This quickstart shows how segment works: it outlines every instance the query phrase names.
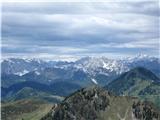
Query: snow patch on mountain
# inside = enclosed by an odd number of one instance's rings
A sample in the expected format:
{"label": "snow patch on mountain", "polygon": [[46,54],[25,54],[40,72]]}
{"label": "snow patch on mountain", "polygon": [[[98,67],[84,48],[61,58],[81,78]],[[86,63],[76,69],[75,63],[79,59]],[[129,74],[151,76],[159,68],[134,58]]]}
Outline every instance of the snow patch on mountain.
{"label": "snow patch on mountain", "polygon": [[83,69],[84,72],[85,70],[85,72],[90,74],[90,75],[94,76],[98,73],[102,73],[108,75],[110,73],[116,72],[114,73],[119,74],[120,74],[126,70],[129,70],[126,67],[124,62],[120,60],[109,59],[104,57],[97,58],[91,57],[85,57],[87,58],[83,58],[79,60],[76,62],[75,63],[74,67],[78,69]]}
{"label": "snow patch on mountain", "polygon": [[36,71],[35,72],[36,75],[40,75],[40,72]]}
{"label": "snow patch on mountain", "polygon": [[30,72],[28,70],[24,70],[21,72],[14,73],[15,75],[22,76]]}
{"label": "snow patch on mountain", "polygon": [[91,78],[91,79],[94,84],[98,84],[98,82],[93,78]]}

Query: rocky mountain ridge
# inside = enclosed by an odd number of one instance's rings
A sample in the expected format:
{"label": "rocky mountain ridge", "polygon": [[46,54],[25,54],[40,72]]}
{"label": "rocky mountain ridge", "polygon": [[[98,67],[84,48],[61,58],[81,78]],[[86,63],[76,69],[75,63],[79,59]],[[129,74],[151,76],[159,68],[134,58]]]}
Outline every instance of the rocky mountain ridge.
{"label": "rocky mountain ridge", "polygon": [[117,119],[124,120],[150,120],[152,119],[159,120],[160,116],[160,112],[151,104],[147,102],[141,102],[136,98],[121,96],[115,96],[113,95],[109,92],[99,87],[95,86],[94,87],[86,88],[79,90],[65,99],[61,104],[54,106],[50,112],[40,120],[119,120]]}

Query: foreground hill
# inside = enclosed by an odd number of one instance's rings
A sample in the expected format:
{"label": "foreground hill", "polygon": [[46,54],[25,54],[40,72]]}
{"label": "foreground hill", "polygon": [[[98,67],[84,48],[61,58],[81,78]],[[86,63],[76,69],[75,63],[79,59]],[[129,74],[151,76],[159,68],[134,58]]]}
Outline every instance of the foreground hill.
{"label": "foreground hill", "polygon": [[139,120],[144,118],[145,120],[149,120],[153,119],[158,120],[160,117],[160,112],[155,108],[153,104],[146,102],[139,102],[136,98],[120,96],[115,96],[103,89],[98,87],[92,87],[90,88],[82,89],[76,92],[65,99],[62,103],[57,106],[54,106],[50,112],[40,120],[123,120],[135,120],[135,119]]}

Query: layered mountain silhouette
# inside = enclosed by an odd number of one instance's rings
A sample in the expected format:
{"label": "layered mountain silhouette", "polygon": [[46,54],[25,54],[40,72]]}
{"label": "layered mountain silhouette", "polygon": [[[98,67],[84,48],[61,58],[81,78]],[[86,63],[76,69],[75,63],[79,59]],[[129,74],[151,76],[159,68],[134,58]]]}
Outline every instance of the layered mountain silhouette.
{"label": "layered mountain silhouette", "polygon": [[[54,104],[52,108],[49,113],[44,116],[41,120],[160,120],[160,113],[158,107],[160,107],[160,79],[153,73],[149,70],[142,67],[137,67],[127,72],[123,73],[118,77],[103,88],[99,86],[90,86],[86,88],[81,89],[82,87],[77,82],[67,82],[67,80],[63,81],[56,81],[52,84],[47,84],[39,83],[37,78],[35,81],[22,81],[14,84],[8,87],[2,87],[2,100],[8,101],[12,101],[23,100],[30,98],[31,99],[35,99],[44,100],[50,102],[59,104]],[[15,75],[17,79],[28,76],[31,76],[38,73],[33,72],[33,74],[28,73],[23,76],[19,76]],[[45,75],[54,77],[58,74],[51,74],[54,72],[50,72],[49,68]],[[77,71],[74,77],[82,76],[81,71]],[[12,80],[12,75],[8,79]],[[69,96],[64,98],[60,96]],[[150,100],[152,102],[146,102]]]}
{"label": "layered mountain silhouette", "polygon": [[[160,79],[150,71],[146,69],[141,67],[137,67],[121,75],[106,86],[104,87],[108,90],[116,94],[117,95],[137,96],[148,95],[159,95],[160,89]],[[12,86],[6,88],[2,87],[2,100],[17,100],[21,99],[26,98],[25,94],[29,94],[28,97],[38,96],[45,93],[45,94],[63,96],[67,96],[72,93],[81,88],[81,86],[73,82],[62,81],[56,82],[50,85],[32,81],[24,81],[11,85]]]}
{"label": "layered mountain silhouette", "polygon": [[1,72],[2,79],[1,77],[2,84],[0,84],[4,87],[8,87],[16,83],[24,81],[34,81],[39,82],[45,84],[50,84],[61,81],[74,82],[84,87],[90,86],[92,83],[92,79],[95,79],[99,85],[103,86],[107,84],[113,80],[121,74],[139,66],[144,67],[150,70],[155,74],[160,77],[160,63],[158,58],[145,55],[139,55],[132,58],[118,59],[110,59],[106,57],[85,57],[78,60],[74,62],[52,61],[48,61],[37,59],[22,59],[10,58],[2,60],[1,63],[2,68]]}
{"label": "layered mountain silhouette", "polygon": [[23,82],[17,83],[7,88],[1,88],[2,92],[2,100],[5,101],[20,100],[26,98],[31,98],[35,97],[42,98],[42,97],[53,98],[54,102],[55,100],[56,99],[52,96],[67,96],[72,93],[81,88],[79,85],[73,83],[63,82],[57,82],[53,84],[49,85],[43,84],[37,82],[31,81],[25,81]]}

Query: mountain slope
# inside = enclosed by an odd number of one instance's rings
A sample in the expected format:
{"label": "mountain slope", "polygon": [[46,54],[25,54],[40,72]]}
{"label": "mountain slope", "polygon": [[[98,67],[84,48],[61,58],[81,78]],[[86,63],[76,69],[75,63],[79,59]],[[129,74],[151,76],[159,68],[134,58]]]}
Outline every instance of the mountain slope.
{"label": "mountain slope", "polygon": [[1,119],[4,120],[38,120],[42,117],[49,112],[53,105],[54,104],[48,103],[47,103],[44,101],[37,99],[27,99],[23,100],[19,100],[14,102],[4,103],[1,104]]}
{"label": "mountain slope", "polygon": [[26,80],[24,79],[20,76],[12,74],[7,74],[1,73],[1,86],[4,87],[8,87],[16,83],[22,82]]}
{"label": "mountain slope", "polygon": [[147,87],[148,86],[149,86],[154,83],[159,83],[160,81],[160,79],[150,71],[146,69],[141,67],[136,67],[138,68],[135,68],[121,75],[116,79],[107,85],[106,88],[111,91],[119,95],[133,95],[137,96],[139,93],[141,91]]}
{"label": "mountain slope", "polygon": [[[103,89],[98,87],[90,87],[92,88],[87,88],[79,90],[65,99],[62,103],[57,106],[54,106],[50,112],[40,120],[76,120],[120,120],[124,119],[127,120],[133,120],[137,119],[138,120],[142,119],[142,112],[144,117],[149,120],[155,118],[155,120],[158,120],[160,116],[159,117],[160,114],[158,110],[153,105],[146,102],[138,102],[137,99],[129,97],[119,96],[115,96],[111,94]],[[150,112],[148,113],[147,113],[143,110],[145,109]],[[150,111],[150,110],[152,106],[152,111]],[[141,105],[143,104],[144,106]]]}
{"label": "mountain slope", "polygon": [[72,83],[81,85],[82,86],[90,85],[92,83],[88,75],[88,74],[81,70],[69,69],[67,70],[59,68],[44,68],[46,69],[32,71],[21,76],[10,74],[3,74],[2,72],[2,87],[9,87],[14,84],[17,83],[25,81],[27,82],[28,81],[38,82],[39,83],[48,85],[53,84],[55,84],[57,82],[67,82],[72,84]]}
{"label": "mountain slope", "polygon": [[2,100],[9,101],[18,100],[31,97],[32,98],[34,97],[43,98],[45,97],[46,99],[49,98],[51,99],[52,98],[55,100],[54,96],[66,96],[72,93],[81,88],[79,85],[73,83],[63,82],[57,82],[53,84],[49,85],[42,84],[37,82],[30,81],[26,81],[24,82],[18,83],[11,86],[7,88],[3,88],[2,86]]}
{"label": "mountain slope", "polygon": [[158,83],[153,83],[151,84],[141,91],[140,91],[139,95],[160,95],[160,82]]}

